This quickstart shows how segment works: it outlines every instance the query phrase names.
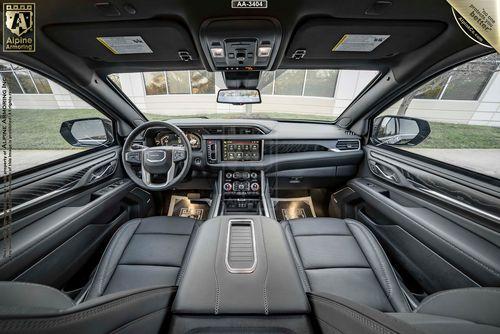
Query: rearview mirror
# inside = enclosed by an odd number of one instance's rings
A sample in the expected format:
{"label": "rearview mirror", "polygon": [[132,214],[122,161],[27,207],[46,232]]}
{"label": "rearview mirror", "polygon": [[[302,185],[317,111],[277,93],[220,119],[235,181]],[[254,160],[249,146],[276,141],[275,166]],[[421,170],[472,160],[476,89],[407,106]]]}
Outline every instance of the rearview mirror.
{"label": "rearview mirror", "polygon": [[111,143],[113,140],[112,129],[112,125],[110,121],[106,119],[96,118],[87,118],[85,119],[79,119],[66,121],[61,124],[60,131],[61,136],[71,145],[77,147],[95,147],[105,145]]}
{"label": "rearview mirror", "polygon": [[413,146],[417,145],[427,138],[430,133],[430,124],[426,121],[421,119],[398,116],[385,116],[374,119],[374,123],[372,138],[375,144],[402,145]]}
{"label": "rearview mirror", "polygon": [[261,103],[261,98],[259,89],[224,89],[219,91],[217,97],[217,102],[220,103],[234,104],[236,105]]}

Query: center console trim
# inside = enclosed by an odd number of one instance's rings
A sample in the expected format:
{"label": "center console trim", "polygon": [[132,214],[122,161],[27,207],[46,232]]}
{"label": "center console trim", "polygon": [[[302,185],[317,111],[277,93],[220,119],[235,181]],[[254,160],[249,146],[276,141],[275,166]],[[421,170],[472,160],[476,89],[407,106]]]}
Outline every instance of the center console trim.
{"label": "center console trim", "polygon": [[[227,269],[230,273],[237,274],[249,274],[254,272],[256,268],[257,264],[257,255],[255,234],[254,223],[253,219],[231,219],[228,223],[227,234],[226,247],[225,264]],[[231,232],[231,228],[233,225],[233,223],[240,223],[242,222],[249,222],[250,224],[252,236],[253,257],[254,259],[251,267],[245,268],[234,268],[230,266],[229,259]]]}

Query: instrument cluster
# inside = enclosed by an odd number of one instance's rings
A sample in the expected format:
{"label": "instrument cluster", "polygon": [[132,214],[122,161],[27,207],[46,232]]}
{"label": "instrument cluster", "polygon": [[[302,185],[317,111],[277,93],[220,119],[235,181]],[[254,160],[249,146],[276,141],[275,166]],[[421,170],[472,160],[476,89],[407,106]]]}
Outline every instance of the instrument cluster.
{"label": "instrument cluster", "polygon": [[[176,134],[168,132],[158,132],[154,138],[154,142],[156,146],[178,146],[182,144],[180,138]],[[192,150],[197,150],[201,149],[201,137],[197,134],[189,132],[185,132],[191,146]]]}

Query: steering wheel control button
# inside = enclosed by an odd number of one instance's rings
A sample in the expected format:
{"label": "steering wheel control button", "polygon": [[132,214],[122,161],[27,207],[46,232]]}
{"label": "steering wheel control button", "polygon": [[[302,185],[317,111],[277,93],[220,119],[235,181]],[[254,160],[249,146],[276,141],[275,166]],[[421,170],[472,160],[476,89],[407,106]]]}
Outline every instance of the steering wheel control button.
{"label": "steering wheel control button", "polygon": [[130,163],[140,163],[141,161],[141,152],[127,152],[125,156],[126,161]]}
{"label": "steering wheel control button", "polygon": [[175,162],[184,160],[186,157],[186,152],[183,150],[176,150],[173,155],[173,159]]}

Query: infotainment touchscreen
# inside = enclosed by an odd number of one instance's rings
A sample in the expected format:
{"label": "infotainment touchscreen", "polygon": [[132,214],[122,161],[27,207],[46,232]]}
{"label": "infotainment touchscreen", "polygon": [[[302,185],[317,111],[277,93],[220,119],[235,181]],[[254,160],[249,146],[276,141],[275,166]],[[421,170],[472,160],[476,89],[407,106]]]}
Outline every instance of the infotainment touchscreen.
{"label": "infotainment touchscreen", "polygon": [[261,161],[261,141],[257,140],[223,140],[222,159],[224,161]]}

